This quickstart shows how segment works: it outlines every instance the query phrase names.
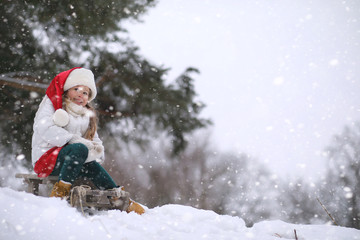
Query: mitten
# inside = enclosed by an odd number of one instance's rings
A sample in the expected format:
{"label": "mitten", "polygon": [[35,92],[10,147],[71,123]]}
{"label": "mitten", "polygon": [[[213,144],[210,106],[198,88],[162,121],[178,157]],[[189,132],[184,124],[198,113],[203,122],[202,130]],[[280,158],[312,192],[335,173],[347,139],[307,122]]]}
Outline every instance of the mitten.
{"label": "mitten", "polygon": [[93,141],[92,144],[93,142],[94,147],[93,149],[95,153],[99,154],[100,158],[101,157],[104,151],[104,149],[103,145],[102,145],[98,143]]}
{"label": "mitten", "polygon": [[69,144],[77,143],[81,143],[85,145],[88,148],[89,152],[94,148],[94,145],[92,141],[86,139],[75,134],[74,134],[72,138],[70,139]]}
{"label": "mitten", "polygon": [[53,115],[53,121],[57,126],[62,127],[66,126],[69,122],[69,117],[68,113],[64,110],[62,109],[57,109]]}
{"label": "mitten", "polygon": [[92,161],[96,161],[101,162],[101,157],[102,159],[104,151],[104,147],[100,144],[96,142],[92,142],[94,147],[90,150],[86,161],[84,162],[87,163]]}

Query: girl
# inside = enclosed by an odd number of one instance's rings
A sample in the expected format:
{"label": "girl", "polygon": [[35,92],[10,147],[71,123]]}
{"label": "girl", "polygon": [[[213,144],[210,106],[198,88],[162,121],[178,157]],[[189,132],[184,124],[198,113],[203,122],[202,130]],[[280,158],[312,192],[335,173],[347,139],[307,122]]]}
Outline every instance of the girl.
{"label": "girl", "polygon": [[[97,133],[97,119],[95,111],[90,103],[96,96],[97,92],[93,74],[90,70],[82,68],[74,68],[57,75],[50,84],[36,114],[33,129],[34,131],[32,141],[32,160],[34,167],[34,171],[41,177],[46,177],[50,175],[59,176],[59,180],[54,186],[50,195],[52,197],[57,197],[66,198],[69,194],[73,182],[80,177],[84,177],[91,180],[98,189],[116,189],[121,190],[104,168],[100,164],[104,159],[104,147]],[[144,209],[137,203],[130,200],[127,212],[134,211],[139,214],[144,213]],[[118,199],[114,198],[109,200],[116,208],[116,203]]]}

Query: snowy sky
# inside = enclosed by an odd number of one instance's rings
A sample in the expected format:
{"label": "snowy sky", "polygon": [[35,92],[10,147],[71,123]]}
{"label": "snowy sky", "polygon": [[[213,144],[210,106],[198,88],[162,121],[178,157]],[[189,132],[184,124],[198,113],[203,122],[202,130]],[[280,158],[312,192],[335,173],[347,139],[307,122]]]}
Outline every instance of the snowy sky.
{"label": "snowy sky", "polygon": [[161,64],[172,69],[168,77],[172,80],[189,66],[197,67],[202,73],[195,77],[199,99],[208,105],[203,115],[214,120],[213,141],[222,151],[245,152],[265,163],[279,176],[289,176],[294,175],[315,178],[322,172],[325,159],[322,153],[334,134],[340,133],[345,125],[349,125],[360,119],[360,45],[360,1],[320,0],[316,1],[304,0],[279,1],[271,0],[246,1],[232,0],[163,0],[143,18],[144,23],[129,24],[128,28],[130,36],[140,48],[141,53],[156,64]]}

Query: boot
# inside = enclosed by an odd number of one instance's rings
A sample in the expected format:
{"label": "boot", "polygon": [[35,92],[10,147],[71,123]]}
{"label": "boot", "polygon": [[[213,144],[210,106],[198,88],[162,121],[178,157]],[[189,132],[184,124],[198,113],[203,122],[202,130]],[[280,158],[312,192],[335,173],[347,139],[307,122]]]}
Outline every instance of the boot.
{"label": "boot", "polygon": [[71,186],[71,184],[70,183],[66,183],[60,180],[59,182],[56,182],[54,186],[50,195],[50,197],[59,197],[63,199],[68,197],[70,192]]}
{"label": "boot", "polygon": [[126,211],[127,211],[127,213],[134,211],[136,213],[140,215],[143,215],[141,214],[145,213],[145,209],[138,203],[137,203],[134,201],[130,199],[129,202],[129,206]]}

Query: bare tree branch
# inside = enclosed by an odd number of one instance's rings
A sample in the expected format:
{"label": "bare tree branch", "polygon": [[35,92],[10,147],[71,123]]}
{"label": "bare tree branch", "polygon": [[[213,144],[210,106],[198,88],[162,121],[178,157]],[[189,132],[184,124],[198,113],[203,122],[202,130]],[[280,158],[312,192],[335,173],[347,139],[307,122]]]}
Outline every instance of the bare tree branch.
{"label": "bare tree branch", "polygon": [[20,89],[28,90],[29,91],[33,91],[41,93],[45,93],[46,90],[48,86],[48,84],[39,83],[37,82],[33,82],[21,79],[10,77],[3,74],[4,75],[0,75],[0,82],[1,86],[8,86]]}

